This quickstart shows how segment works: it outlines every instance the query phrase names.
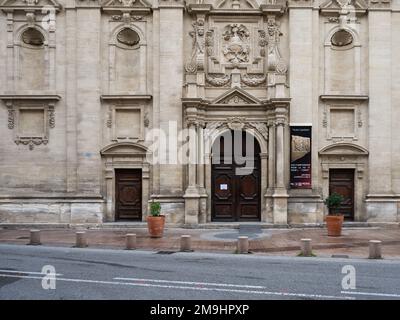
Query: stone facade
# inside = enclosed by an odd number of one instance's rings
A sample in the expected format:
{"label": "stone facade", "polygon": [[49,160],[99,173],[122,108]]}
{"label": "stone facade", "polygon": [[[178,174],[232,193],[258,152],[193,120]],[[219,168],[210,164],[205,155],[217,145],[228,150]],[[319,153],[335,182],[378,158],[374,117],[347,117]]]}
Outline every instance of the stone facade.
{"label": "stone facade", "polygon": [[[116,221],[116,169],[136,169],[141,171],[141,219],[145,221],[151,200],[159,201],[169,223],[195,225],[213,221],[211,145],[218,136],[232,129],[251,132],[259,143],[261,168],[260,221],[278,225],[312,223],[321,223],[327,211],[322,200],[329,194],[331,169],[351,169],[354,173],[353,221],[378,222],[400,222],[400,58],[400,40],[396,31],[400,30],[400,0],[36,0],[0,0],[0,223],[97,223]],[[311,189],[290,188],[290,126],[312,126]],[[182,155],[191,159],[188,163],[178,160]]]}

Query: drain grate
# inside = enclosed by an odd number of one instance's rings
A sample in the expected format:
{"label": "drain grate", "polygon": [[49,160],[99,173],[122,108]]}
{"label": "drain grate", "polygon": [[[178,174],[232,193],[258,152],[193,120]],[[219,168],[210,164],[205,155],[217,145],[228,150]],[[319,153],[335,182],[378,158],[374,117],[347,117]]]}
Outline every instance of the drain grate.
{"label": "drain grate", "polygon": [[164,251],[159,251],[155,253],[157,254],[172,254],[176,252],[174,251],[170,251],[162,250]]}

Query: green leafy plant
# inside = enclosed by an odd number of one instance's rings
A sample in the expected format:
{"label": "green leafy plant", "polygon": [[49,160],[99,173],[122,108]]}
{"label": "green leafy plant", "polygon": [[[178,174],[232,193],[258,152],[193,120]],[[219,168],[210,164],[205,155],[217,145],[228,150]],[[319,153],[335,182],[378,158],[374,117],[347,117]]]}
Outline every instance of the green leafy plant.
{"label": "green leafy plant", "polygon": [[160,216],[161,208],[161,206],[159,202],[156,202],[154,201],[150,203],[150,212],[151,216]]}
{"label": "green leafy plant", "polygon": [[329,211],[329,213],[335,215],[339,215],[339,213],[337,211],[338,208],[344,200],[343,196],[337,193],[332,193],[326,198],[324,202],[327,207],[328,207]]}
{"label": "green leafy plant", "polygon": [[[318,256],[314,253],[312,251],[310,256],[307,256],[308,257],[316,257]],[[300,254],[297,254],[298,257],[307,257],[305,256],[304,256],[302,252],[298,253]]]}

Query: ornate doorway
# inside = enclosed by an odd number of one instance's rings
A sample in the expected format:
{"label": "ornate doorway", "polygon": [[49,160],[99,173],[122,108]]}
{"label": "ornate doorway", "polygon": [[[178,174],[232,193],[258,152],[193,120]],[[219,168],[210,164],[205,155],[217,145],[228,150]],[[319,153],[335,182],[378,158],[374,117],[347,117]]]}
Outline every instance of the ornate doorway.
{"label": "ornate doorway", "polygon": [[212,221],[260,221],[261,215],[261,208],[260,204],[261,196],[261,173],[260,146],[256,138],[249,133],[244,131],[236,131],[230,130],[219,136],[212,146],[212,172],[211,177],[212,181],[211,185],[212,199]]}

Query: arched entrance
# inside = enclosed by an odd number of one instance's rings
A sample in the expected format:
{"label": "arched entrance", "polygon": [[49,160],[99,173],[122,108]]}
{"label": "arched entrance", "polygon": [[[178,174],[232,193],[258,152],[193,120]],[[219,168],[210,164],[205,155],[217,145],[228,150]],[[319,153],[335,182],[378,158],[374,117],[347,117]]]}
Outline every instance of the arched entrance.
{"label": "arched entrance", "polygon": [[238,131],[228,130],[219,136],[214,143],[212,148],[211,185],[211,215],[212,221],[260,221],[261,215],[261,173],[260,146],[256,138],[251,134],[245,131]]}

